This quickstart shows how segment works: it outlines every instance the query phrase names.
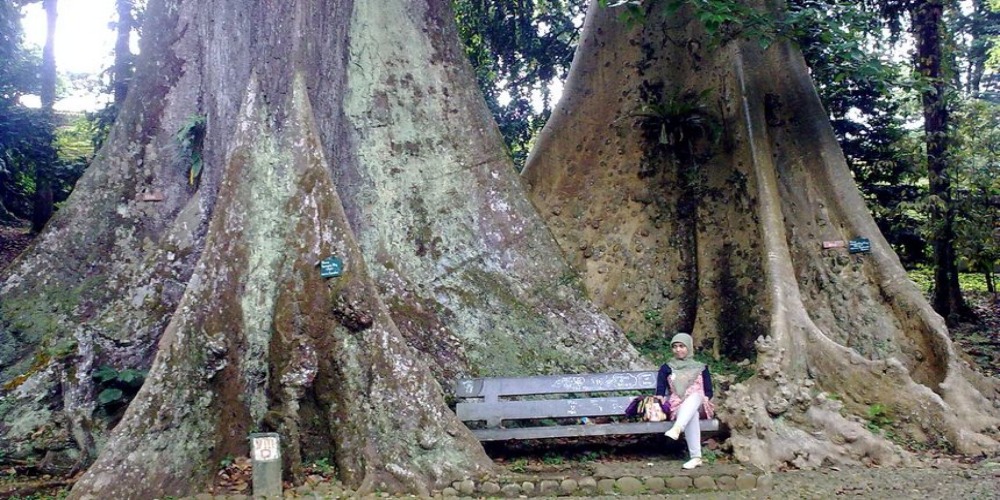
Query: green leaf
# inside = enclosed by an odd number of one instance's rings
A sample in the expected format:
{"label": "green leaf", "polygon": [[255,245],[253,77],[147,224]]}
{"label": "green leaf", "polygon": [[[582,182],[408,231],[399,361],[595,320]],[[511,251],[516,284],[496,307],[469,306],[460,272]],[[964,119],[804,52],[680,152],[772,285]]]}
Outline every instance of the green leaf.
{"label": "green leaf", "polygon": [[119,373],[118,380],[130,387],[138,388],[143,384],[145,375],[142,371],[131,369],[126,369]]}
{"label": "green leaf", "polygon": [[119,375],[118,371],[112,367],[106,365],[102,365],[93,373],[92,378],[99,382],[103,384],[116,379]]}
{"label": "green leaf", "polygon": [[192,162],[191,167],[189,173],[189,184],[194,185],[196,180],[200,175],[202,169],[203,163],[201,155],[196,152],[192,154]]}
{"label": "green leaf", "polygon": [[119,389],[115,388],[109,388],[104,390],[99,393],[97,400],[100,405],[105,406],[122,400],[124,396],[123,392]]}

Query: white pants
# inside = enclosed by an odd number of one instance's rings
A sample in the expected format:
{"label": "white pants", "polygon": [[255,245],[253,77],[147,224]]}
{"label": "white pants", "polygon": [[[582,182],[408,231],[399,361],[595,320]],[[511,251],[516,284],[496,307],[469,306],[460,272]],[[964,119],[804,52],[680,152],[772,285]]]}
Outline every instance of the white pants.
{"label": "white pants", "polygon": [[700,458],[702,454],[701,451],[701,439],[699,411],[703,403],[703,395],[699,393],[695,393],[684,399],[677,412],[677,418],[673,426],[683,429],[689,452],[691,458]]}

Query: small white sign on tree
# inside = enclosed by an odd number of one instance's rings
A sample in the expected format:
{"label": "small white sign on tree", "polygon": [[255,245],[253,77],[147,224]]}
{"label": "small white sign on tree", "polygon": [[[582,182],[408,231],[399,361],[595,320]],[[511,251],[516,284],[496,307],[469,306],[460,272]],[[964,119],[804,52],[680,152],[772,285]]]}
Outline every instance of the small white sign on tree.
{"label": "small white sign on tree", "polygon": [[251,436],[252,441],[253,459],[259,462],[276,460],[280,458],[279,438],[277,434],[270,433],[266,434],[255,434]]}
{"label": "small white sign on tree", "polygon": [[282,479],[281,474],[282,470],[279,433],[255,433],[250,435],[253,470],[252,483],[254,497],[275,498],[280,498],[282,494]]}

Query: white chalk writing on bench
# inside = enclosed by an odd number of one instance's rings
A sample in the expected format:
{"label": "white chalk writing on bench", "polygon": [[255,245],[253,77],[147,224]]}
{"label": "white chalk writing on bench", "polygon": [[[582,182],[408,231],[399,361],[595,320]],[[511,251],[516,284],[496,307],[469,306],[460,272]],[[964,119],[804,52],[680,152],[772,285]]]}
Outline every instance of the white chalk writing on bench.
{"label": "white chalk writing on bench", "polygon": [[655,374],[647,372],[642,374],[617,373],[604,376],[570,376],[562,377],[553,382],[552,386],[556,389],[562,389],[568,392],[585,392],[607,388],[611,389],[629,386],[637,386],[655,384]]}

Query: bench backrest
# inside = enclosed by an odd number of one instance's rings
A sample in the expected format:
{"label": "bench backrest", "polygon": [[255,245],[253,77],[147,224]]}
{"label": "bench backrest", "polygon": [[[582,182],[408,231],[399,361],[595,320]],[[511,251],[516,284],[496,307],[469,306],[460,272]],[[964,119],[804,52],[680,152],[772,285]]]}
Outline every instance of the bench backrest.
{"label": "bench backrest", "polygon": [[[456,382],[455,391],[458,398],[482,398],[481,402],[458,402],[455,412],[462,421],[485,420],[488,427],[498,427],[503,419],[534,419],[623,415],[625,409],[634,396],[603,396],[599,393],[639,390],[651,395],[655,388],[657,372],[653,371],[626,372],[525,377],[464,379]],[[500,398],[552,395],[562,394],[568,396],[561,399],[535,399],[520,401],[505,401]]]}

